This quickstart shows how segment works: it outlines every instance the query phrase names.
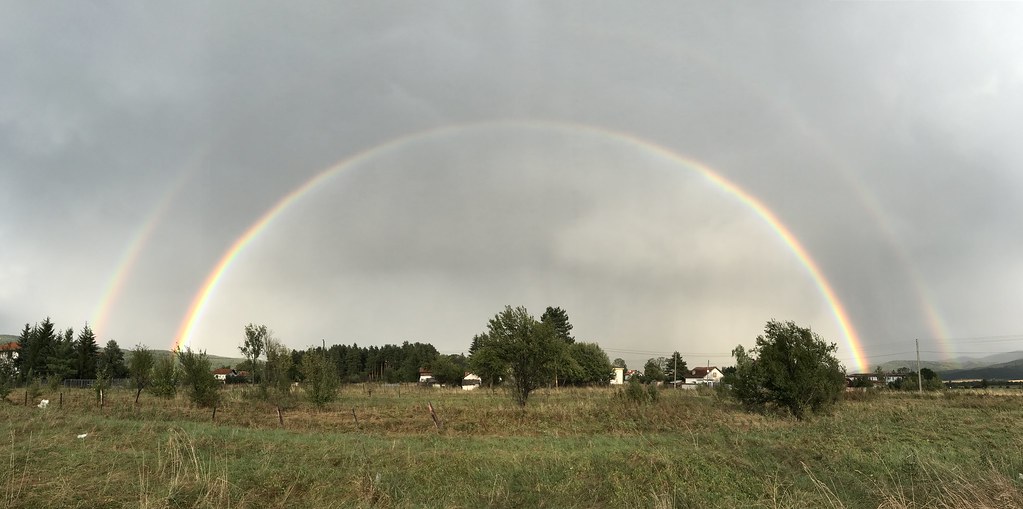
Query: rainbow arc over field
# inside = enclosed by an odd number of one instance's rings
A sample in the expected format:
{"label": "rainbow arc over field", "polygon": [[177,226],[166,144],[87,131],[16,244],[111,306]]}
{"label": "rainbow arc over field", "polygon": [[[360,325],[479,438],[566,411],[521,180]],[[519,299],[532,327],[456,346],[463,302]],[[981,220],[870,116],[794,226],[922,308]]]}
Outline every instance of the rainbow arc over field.
{"label": "rainbow arc over field", "polygon": [[509,128],[538,129],[605,137],[625,143],[657,155],[676,164],[697,172],[720,189],[739,200],[763,219],[788,247],[808,272],[826,301],[843,335],[856,369],[862,371],[867,364],[860,340],[841,302],[816,262],[784,223],[757,198],[700,162],[685,157],[667,148],[629,134],[589,125],[562,122],[531,120],[524,121],[504,120],[446,126],[404,135],[363,150],[323,170],[285,195],[237,237],[208,274],[192,301],[180,325],[171,347],[173,349],[189,345],[193,334],[220,282],[238,256],[278,217],[292,205],[318,187],[344,171],[388,152],[399,150],[409,143],[463,134],[474,130],[500,127]]}

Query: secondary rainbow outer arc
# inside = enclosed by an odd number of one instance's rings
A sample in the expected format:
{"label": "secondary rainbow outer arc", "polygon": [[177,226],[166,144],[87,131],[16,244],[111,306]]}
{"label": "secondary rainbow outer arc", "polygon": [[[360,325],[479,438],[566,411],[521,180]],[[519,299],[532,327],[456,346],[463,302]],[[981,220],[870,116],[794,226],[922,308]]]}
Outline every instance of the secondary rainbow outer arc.
{"label": "secondary rainbow outer arc", "polygon": [[163,196],[156,206],[142,222],[142,226],[137,231],[126,247],[105,287],[102,297],[92,315],[92,328],[97,338],[103,338],[113,304],[118,300],[123,289],[128,275],[132,273],[141,253],[147,244],[175,198],[195,171],[194,164],[189,171],[180,173],[170,188]]}
{"label": "secondary rainbow outer arc", "polygon": [[778,112],[783,115],[801,132],[812,137],[814,145],[824,149],[834,163],[833,167],[851,188],[865,210],[870,216],[898,257],[917,294],[919,307],[923,313],[926,325],[946,357],[953,357],[956,350],[950,339],[951,335],[948,327],[938,310],[934,297],[905,247],[894,230],[882,205],[857,176],[850,166],[851,158],[843,156],[831,140],[821,134],[820,130],[811,126],[811,121],[794,106],[790,98],[765,93],[763,89],[757,87],[755,77],[738,73],[701,53],[692,51],[686,45],[673,45],[652,37],[647,33],[627,27],[615,27],[612,33],[606,26],[598,30],[588,24],[576,26],[578,31],[592,37],[613,38],[617,45],[623,42],[639,45],[646,55],[653,48],[663,54],[697,63],[704,69],[717,74],[769,104],[775,106]]}
{"label": "secondary rainbow outer arc", "polygon": [[510,120],[451,125],[408,134],[365,149],[323,170],[284,196],[238,237],[224,253],[206,278],[190,305],[172,345],[172,350],[188,345],[208,303],[230,265],[249,244],[286,209],[309,192],[347,168],[352,168],[362,162],[413,141],[477,129],[502,127],[543,128],[567,132],[595,134],[626,142],[652,152],[673,162],[694,169],[707,179],[748,206],[772,228],[806,268],[827,302],[844,336],[857,369],[862,371],[866,364],[859,338],[836,294],[815,261],[783,222],[758,199],[702,163],[684,157],[664,147],[626,133],[589,125],[548,121],[514,121]]}

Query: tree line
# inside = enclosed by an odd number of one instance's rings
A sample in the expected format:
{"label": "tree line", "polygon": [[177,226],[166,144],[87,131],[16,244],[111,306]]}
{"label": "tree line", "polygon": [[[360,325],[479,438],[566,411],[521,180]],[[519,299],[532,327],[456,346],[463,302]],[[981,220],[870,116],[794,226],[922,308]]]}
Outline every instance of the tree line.
{"label": "tree line", "polygon": [[129,375],[124,353],[115,340],[110,339],[102,349],[98,346],[95,335],[87,323],[83,327],[76,336],[72,327],[60,331],[48,317],[41,322],[31,325],[26,323],[18,338],[18,355],[12,365],[19,381],[25,382],[37,379],[46,379],[52,384],[59,383],[66,379],[95,379],[99,375],[111,378],[123,378]]}

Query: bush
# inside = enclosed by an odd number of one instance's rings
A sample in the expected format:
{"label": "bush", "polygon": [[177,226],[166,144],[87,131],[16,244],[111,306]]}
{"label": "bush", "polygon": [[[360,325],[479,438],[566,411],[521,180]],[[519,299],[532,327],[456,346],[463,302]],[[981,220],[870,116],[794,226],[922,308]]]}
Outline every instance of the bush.
{"label": "bush", "polygon": [[660,389],[658,385],[652,383],[647,385],[647,393],[650,401],[654,403],[658,401],[660,394]]}
{"label": "bush", "polygon": [[183,386],[187,389],[189,400],[200,407],[216,407],[220,398],[219,388],[220,384],[213,375],[211,362],[204,351],[197,353],[186,348],[184,352],[178,350],[176,354],[181,362]]}
{"label": "bush", "polygon": [[765,327],[765,334],[757,337],[755,347],[747,353],[741,345],[732,352],[737,360],[735,379],[732,395],[748,408],[762,410],[771,405],[789,411],[798,419],[803,419],[811,412],[821,412],[832,406],[844,391],[845,383],[844,371],[833,354],[837,348],[834,343],[828,344],[808,328],[803,328],[790,321],[783,323],[772,320]]}
{"label": "bush", "polygon": [[631,378],[625,387],[625,396],[628,401],[638,404],[646,402],[650,396],[649,396],[648,392],[644,387],[636,378]]}
{"label": "bush", "polygon": [[179,371],[176,360],[173,356],[167,356],[161,358],[154,363],[152,379],[150,385],[150,392],[158,397],[167,398],[175,396],[179,379]]}

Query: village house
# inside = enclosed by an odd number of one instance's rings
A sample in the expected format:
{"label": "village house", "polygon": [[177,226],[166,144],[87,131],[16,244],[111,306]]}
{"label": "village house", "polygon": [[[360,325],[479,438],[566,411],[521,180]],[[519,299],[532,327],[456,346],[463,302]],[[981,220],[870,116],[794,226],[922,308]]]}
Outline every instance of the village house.
{"label": "village house", "polygon": [[719,383],[724,376],[724,375],[716,366],[709,366],[705,367],[698,367],[691,370],[683,376],[685,384],[706,384],[713,385]]}
{"label": "village house", "polygon": [[433,383],[438,381],[434,379],[434,372],[426,368],[419,368],[419,383]]}
{"label": "village house", "polygon": [[18,342],[13,341],[5,344],[0,344],[0,362],[13,362],[17,359],[20,350]]}
{"label": "village house", "polygon": [[479,376],[469,372],[465,372],[461,386],[463,390],[474,390],[480,387],[482,380]]}
{"label": "village house", "polygon": [[857,386],[861,387],[871,385],[884,387],[891,383],[899,382],[906,377],[906,373],[894,372],[884,372],[880,373],[875,372],[871,373],[853,373],[846,376],[847,382],[847,386]]}

